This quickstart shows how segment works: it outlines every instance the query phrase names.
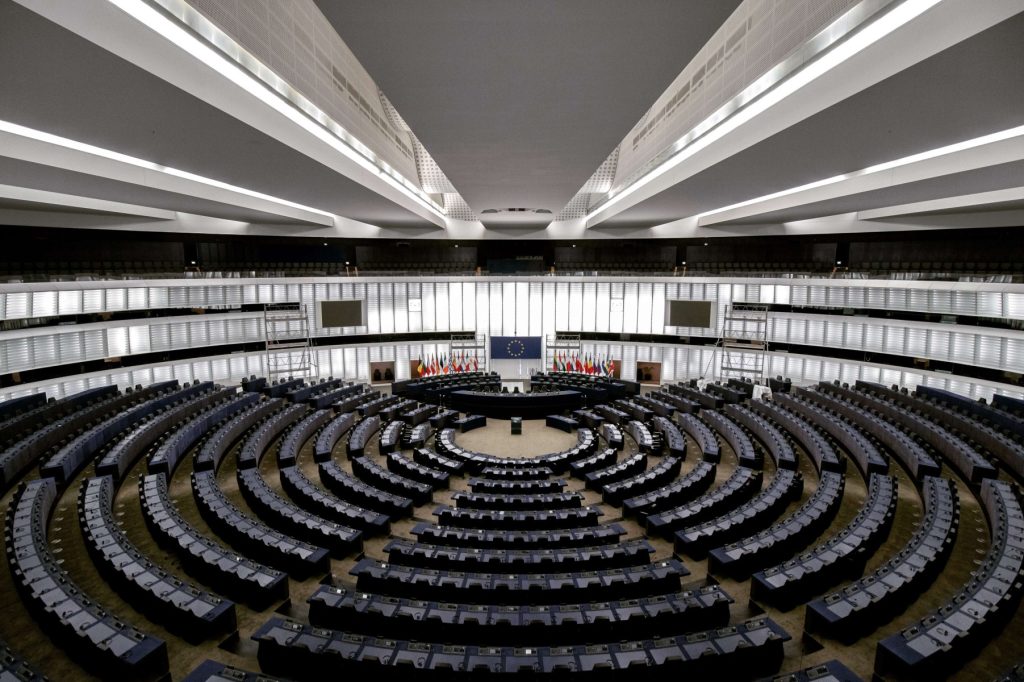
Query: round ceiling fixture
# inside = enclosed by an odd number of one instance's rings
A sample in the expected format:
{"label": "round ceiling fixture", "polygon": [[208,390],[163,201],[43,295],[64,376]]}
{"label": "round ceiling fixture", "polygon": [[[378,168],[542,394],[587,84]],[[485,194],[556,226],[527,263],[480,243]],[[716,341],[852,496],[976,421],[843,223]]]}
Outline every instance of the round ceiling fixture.
{"label": "round ceiling fixture", "polygon": [[549,209],[537,208],[513,207],[511,208],[491,208],[481,211],[482,214],[500,214],[504,213],[513,214],[523,213],[546,214],[550,214],[553,212]]}

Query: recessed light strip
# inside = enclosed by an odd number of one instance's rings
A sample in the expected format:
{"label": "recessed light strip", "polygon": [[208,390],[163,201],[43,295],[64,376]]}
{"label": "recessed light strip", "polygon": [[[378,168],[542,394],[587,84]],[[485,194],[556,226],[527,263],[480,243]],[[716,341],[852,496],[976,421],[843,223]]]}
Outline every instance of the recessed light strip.
{"label": "recessed light strip", "polygon": [[943,0],[905,0],[839,42],[827,42],[828,49],[794,73],[786,76],[778,65],[745,89],[738,95],[688,132],[669,148],[670,155],[656,167],[620,191],[614,193],[587,214],[586,222],[605,211],[751,120],[861,52],[889,34],[912,21]]}
{"label": "recessed light strip", "polygon": [[285,207],[306,211],[323,217],[334,224],[336,216],[331,213],[281,198],[265,194],[185,171],[169,167],[107,149],[33,129],[10,122],[0,120],[0,132],[87,154],[144,169],[149,171],[179,178],[211,187],[227,191]]}
{"label": "recessed light strip", "polygon": [[753,205],[792,195],[809,190],[831,185],[845,180],[865,177],[902,167],[954,154],[983,146],[1006,141],[1016,138],[1024,137],[1024,126],[1019,126],[922,152],[825,179],[747,200],[701,213],[695,216],[698,220]]}
{"label": "recessed light strip", "polygon": [[366,170],[375,173],[391,186],[441,218],[446,217],[446,210],[330,117],[183,0],[150,0],[165,11],[160,11],[144,0],[107,0],[135,19],[280,113]]}

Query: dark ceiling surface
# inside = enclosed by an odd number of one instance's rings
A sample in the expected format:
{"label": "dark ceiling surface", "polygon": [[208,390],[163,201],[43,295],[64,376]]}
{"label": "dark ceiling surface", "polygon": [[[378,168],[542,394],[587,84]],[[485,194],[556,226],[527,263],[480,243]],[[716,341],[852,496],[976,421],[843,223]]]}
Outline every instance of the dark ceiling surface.
{"label": "dark ceiling surface", "polygon": [[478,213],[489,208],[542,208],[558,213],[739,4],[738,0],[446,0],[316,0],[320,9],[394,105],[466,201]]}
{"label": "dark ceiling surface", "polygon": [[[738,2],[578,0],[421,0],[316,0],[473,208],[548,208],[553,214],[515,216],[523,224],[486,221],[489,237],[514,239],[528,227],[539,232],[581,186]],[[410,235],[438,229],[425,220],[304,155],[10,0],[0,0],[0,118],[384,227],[403,228]],[[598,225],[590,236],[618,235],[1024,123],[1024,16],[1024,12],[801,122]],[[28,164],[0,163],[0,183],[244,220],[268,221],[264,214],[124,183]],[[941,182],[852,197],[741,221],[758,222],[817,215],[826,210],[862,210],[931,197],[939,186],[955,192],[957,184]],[[1020,175],[974,175],[972,192],[1021,185]]]}
{"label": "dark ceiling surface", "polygon": [[[424,219],[223,112],[11,1],[0,2],[0,119],[183,170],[376,225],[426,226]],[[62,188],[46,188],[73,194],[84,194],[84,187],[75,183]],[[20,185],[19,178],[0,172],[0,184]],[[142,187],[133,201],[129,189],[121,200],[145,204]]]}
{"label": "dark ceiling surface", "polygon": [[[600,223],[603,228],[652,226],[874,165],[1024,124],[1024,14],[1020,14],[867,89]],[[871,202],[859,209],[885,206]]]}

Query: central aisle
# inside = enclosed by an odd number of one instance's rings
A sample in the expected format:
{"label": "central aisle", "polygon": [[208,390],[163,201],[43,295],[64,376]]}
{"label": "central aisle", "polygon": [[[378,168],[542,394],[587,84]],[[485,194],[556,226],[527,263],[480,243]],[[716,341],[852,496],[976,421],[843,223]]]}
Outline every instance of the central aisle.
{"label": "central aisle", "polygon": [[577,441],[577,433],[566,433],[558,429],[547,427],[543,419],[531,420],[523,420],[523,434],[511,436],[510,420],[489,418],[485,427],[456,435],[456,441],[461,447],[477,452],[500,457],[532,457],[565,450],[574,446]]}

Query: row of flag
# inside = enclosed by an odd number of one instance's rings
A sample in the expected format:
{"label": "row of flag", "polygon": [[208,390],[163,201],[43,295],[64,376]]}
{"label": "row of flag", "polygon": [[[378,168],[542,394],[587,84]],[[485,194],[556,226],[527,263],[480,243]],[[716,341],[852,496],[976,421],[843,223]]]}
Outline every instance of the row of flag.
{"label": "row of flag", "polygon": [[432,376],[468,372],[479,370],[479,364],[476,355],[464,355],[461,351],[450,355],[444,353],[436,355],[432,354],[418,361],[417,370],[418,376]]}
{"label": "row of flag", "polygon": [[613,374],[615,367],[613,359],[587,353],[582,356],[575,352],[570,353],[563,351],[555,354],[552,364],[552,371],[561,372],[575,372],[593,375],[604,375],[609,376]]}

